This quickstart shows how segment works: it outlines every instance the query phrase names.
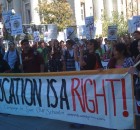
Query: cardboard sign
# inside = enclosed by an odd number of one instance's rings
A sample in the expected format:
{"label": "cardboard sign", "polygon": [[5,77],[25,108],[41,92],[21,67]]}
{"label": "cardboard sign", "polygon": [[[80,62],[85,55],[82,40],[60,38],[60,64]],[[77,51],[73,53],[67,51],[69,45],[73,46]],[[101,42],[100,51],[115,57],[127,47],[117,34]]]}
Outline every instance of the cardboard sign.
{"label": "cardboard sign", "polygon": [[47,30],[48,31],[44,32],[44,40],[47,42],[52,40],[50,39],[57,39],[58,33],[58,29],[56,24],[48,24],[47,26]]}
{"label": "cardboard sign", "polygon": [[10,16],[11,28],[11,34],[12,36],[20,34],[24,33],[23,32],[22,24],[22,20],[20,15],[12,15]]}
{"label": "cardboard sign", "polygon": [[108,40],[113,41],[113,40],[117,40],[117,26],[115,25],[113,26],[108,26]]}
{"label": "cardboard sign", "polygon": [[70,27],[67,27],[66,30],[66,39],[70,39],[74,40],[77,36],[76,35],[77,31],[76,33],[76,27],[74,26]]}
{"label": "cardboard sign", "polygon": [[94,38],[95,34],[94,20],[94,17],[92,16],[88,16],[90,17],[86,17],[85,19],[86,33],[86,37],[87,39],[91,39]]}
{"label": "cardboard sign", "polygon": [[7,12],[2,12],[2,16],[4,25],[6,29],[8,32],[9,33],[11,33],[11,26],[10,17],[12,14],[12,12],[10,11],[5,11]]}
{"label": "cardboard sign", "polygon": [[7,113],[17,115],[32,116],[48,118],[52,119],[56,119],[65,121],[79,123],[96,126],[114,129],[133,129],[135,125],[134,120],[134,108],[133,97],[132,78],[129,74],[124,78],[122,79],[123,74],[127,72],[125,69],[111,69],[113,70],[93,71],[70,72],[46,73],[42,74],[38,73],[30,74],[8,74],[1,74],[0,79],[0,113]]}
{"label": "cardboard sign", "polygon": [[140,16],[133,16],[133,32],[137,30],[140,26]]}

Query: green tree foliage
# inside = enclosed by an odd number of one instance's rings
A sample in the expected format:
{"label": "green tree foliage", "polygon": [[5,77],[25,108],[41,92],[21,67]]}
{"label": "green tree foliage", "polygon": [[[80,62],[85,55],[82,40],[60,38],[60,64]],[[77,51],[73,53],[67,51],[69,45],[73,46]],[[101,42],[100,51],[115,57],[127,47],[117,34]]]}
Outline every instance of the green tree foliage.
{"label": "green tree foliage", "polygon": [[43,0],[39,2],[39,6],[37,10],[38,10],[39,13],[42,18],[42,24],[56,24],[58,27],[59,31],[63,30],[64,28],[68,26],[72,26],[75,22],[76,21],[72,19],[72,17],[73,13],[71,8],[69,4],[66,0],[54,0],[51,2],[46,1],[48,0]]}
{"label": "green tree foliage", "polygon": [[110,18],[107,17],[107,14],[106,16],[104,11],[104,16],[103,14],[101,19],[102,23],[102,32],[103,30],[102,34],[103,36],[107,36],[108,30],[108,26],[115,25],[117,25],[118,31],[117,32],[118,36],[121,36],[127,33],[128,33],[128,28],[127,19],[125,19],[123,15],[118,13],[119,12],[113,11],[112,13],[112,17]]}

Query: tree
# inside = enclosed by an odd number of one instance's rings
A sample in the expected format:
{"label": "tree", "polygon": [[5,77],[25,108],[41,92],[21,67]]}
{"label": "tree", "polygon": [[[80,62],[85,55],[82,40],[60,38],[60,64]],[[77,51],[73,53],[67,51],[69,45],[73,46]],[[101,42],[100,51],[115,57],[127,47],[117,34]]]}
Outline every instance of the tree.
{"label": "tree", "polygon": [[104,11],[104,14],[103,14],[101,19],[102,23],[102,32],[103,36],[107,36],[108,30],[108,26],[115,25],[117,25],[118,31],[117,32],[119,36],[121,36],[127,33],[128,33],[128,26],[127,21],[124,17],[123,14],[119,14],[117,11],[113,11],[112,13],[112,17],[110,18],[109,19]]}
{"label": "tree", "polygon": [[68,26],[72,26],[75,22],[76,21],[72,19],[72,17],[73,13],[71,8],[69,4],[66,0],[54,0],[51,2],[46,1],[48,0],[43,0],[39,2],[39,6],[38,9],[37,9],[39,13],[42,18],[42,19],[41,23],[44,24],[56,24],[58,26],[58,30],[60,31],[64,29],[64,28]]}

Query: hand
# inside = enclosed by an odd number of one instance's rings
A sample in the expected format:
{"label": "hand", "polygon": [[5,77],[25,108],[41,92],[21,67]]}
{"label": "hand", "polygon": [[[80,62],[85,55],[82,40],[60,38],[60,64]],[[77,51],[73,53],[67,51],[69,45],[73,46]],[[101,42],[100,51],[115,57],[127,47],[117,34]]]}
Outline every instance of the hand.
{"label": "hand", "polygon": [[132,66],[131,66],[128,71],[129,74],[134,74],[136,72],[136,68]]}
{"label": "hand", "polygon": [[79,51],[82,52],[84,51],[84,46],[82,45],[79,46]]}

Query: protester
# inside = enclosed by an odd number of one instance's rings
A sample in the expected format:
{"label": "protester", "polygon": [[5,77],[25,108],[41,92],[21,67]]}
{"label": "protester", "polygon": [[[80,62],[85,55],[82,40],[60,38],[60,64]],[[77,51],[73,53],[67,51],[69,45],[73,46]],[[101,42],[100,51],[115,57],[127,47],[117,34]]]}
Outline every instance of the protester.
{"label": "protester", "polygon": [[[134,80],[134,85],[135,89],[133,90],[135,90],[135,94],[136,98],[139,102],[138,103],[140,107],[140,64],[139,64],[135,67],[131,66],[128,71],[129,73],[133,74]],[[140,61],[140,41],[139,39],[137,48],[139,52],[139,53],[136,58],[135,60],[135,64],[136,63]]]}
{"label": "protester", "polygon": [[84,49],[82,45],[80,48],[80,65],[82,70],[95,70],[101,68],[103,68],[100,57],[98,53],[95,53],[96,47],[97,49],[97,44],[98,44],[96,40],[95,39],[91,39],[87,44],[87,52],[88,53],[84,54]]}
{"label": "protester", "polygon": [[113,68],[126,68],[134,65],[134,63],[131,57],[130,57],[128,52],[127,51],[126,45],[122,43],[116,43],[113,48],[113,56],[110,60],[107,66],[107,68],[110,68],[108,69]]}
{"label": "protester", "polygon": [[29,42],[27,39],[25,39],[21,41],[22,52],[22,56],[23,70],[24,73],[31,73],[44,72],[44,61],[41,55],[36,51],[35,51],[30,47]]}
{"label": "protester", "polygon": [[3,40],[4,39],[0,38],[0,52],[2,55],[3,57],[5,53],[5,48],[3,44]]}
{"label": "protester", "polygon": [[11,69],[8,63],[3,59],[3,56],[0,52],[0,73],[12,72],[11,71]]}
{"label": "protester", "polygon": [[45,72],[48,72],[48,56],[51,50],[49,48],[45,42],[41,40],[41,41],[38,42],[38,45],[37,52],[39,52],[43,58],[45,63]]}
{"label": "protester", "polygon": [[62,63],[62,59],[63,55],[62,57],[63,53],[62,49],[59,45],[59,43],[57,39],[52,39],[50,43],[51,45],[50,44],[51,49],[51,53],[49,54],[48,69],[50,72],[58,72],[62,71],[63,66]]}
{"label": "protester", "polygon": [[74,42],[73,40],[68,40],[67,39],[66,44],[67,49],[64,51],[64,55],[62,56],[64,56],[63,67],[63,71],[75,71],[76,69],[75,65],[74,50],[73,48]]}
{"label": "protester", "polygon": [[138,48],[137,50],[138,42],[140,39],[140,31],[135,31],[133,34],[134,41],[130,44],[130,53],[133,59],[135,59],[139,53]]}
{"label": "protester", "polygon": [[103,46],[103,39],[104,38],[100,37],[98,39],[97,37],[98,49],[97,47],[96,51],[99,55],[101,59],[102,61],[103,59],[104,50],[102,46]]}
{"label": "protester", "polygon": [[7,61],[7,62],[9,65],[13,73],[17,73],[21,72],[20,67],[20,62],[18,50],[17,51],[15,43],[11,41],[10,43],[9,41],[9,46],[8,50],[5,54],[4,56],[4,60]]}

